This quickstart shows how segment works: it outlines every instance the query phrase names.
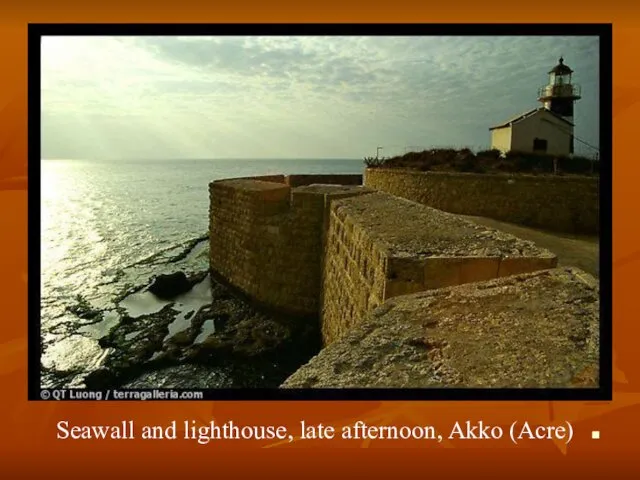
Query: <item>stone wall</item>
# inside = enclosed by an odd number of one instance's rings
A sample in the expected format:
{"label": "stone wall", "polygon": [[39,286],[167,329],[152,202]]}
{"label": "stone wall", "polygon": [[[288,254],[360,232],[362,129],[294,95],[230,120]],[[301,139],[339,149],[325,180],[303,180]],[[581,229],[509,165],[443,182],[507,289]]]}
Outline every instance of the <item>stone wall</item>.
{"label": "stone wall", "polygon": [[[271,176],[216,181],[210,184],[210,266],[213,273],[267,307],[320,321],[324,350],[287,381],[284,387],[367,387],[482,386],[507,387],[590,386],[597,382],[597,282],[576,269],[556,270],[556,255],[529,242],[426,205],[360,185],[359,176]],[[420,197],[424,188],[435,185],[431,197],[454,206],[456,195],[464,197],[472,183],[477,194],[485,187],[495,194],[507,178],[368,170],[366,183],[377,188],[409,192],[411,196]],[[515,177],[526,184],[532,199],[535,184],[542,188],[559,179]],[[471,208],[472,200],[465,197],[458,204]],[[533,337],[542,348],[526,348]],[[518,210],[507,202],[506,212]],[[465,214],[491,215],[466,210]]]}
{"label": "stone wall", "polygon": [[365,170],[364,182],[366,186],[452,213],[486,217],[517,224],[564,232],[594,234],[599,233],[599,197],[598,193],[599,179],[590,177],[476,174],[458,173],[423,172],[394,169],[369,168]]}
{"label": "stone wall", "polygon": [[316,184],[329,185],[354,186],[362,185],[363,181],[363,175],[359,174],[302,174],[286,175],[279,174],[275,175],[267,175],[235,178],[234,180],[253,180],[269,182],[280,183],[293,187],[307,186]]}
{"label": "stone wall", "polygon": [[[324,345],[340,339],[378,306],[392,297],[555,267],[558,261],[555,255],[528,242],[468,221],[458,216],[398,197],[357,185],[357,179],[317,176],[273,176],[215,181],[210,184],[210,264],[212,272],[265,306],[297,315],[320,317]],[[335,186],[336,181],[353,182],[348,186]]]}
{"label": "stone wall", "polygon": [[312,174],[304,175],[301,174],[297,175],[292,175],[284,176],[284,182],[293,187],[303,186],[315,184],[327,184],[348,186],[349,185],[353,186],[362,185],[363,176],[356,174],[335,174],[337,175],[322,174],[316,175]]}
{"label": "stone wall", "polygon": [[368,233],[348,213],[346,208],[331,208],[325,251],[323,278],[322,317],[321,323],[323,343],[327,344],[342,336],[353,326],[361,321],[365,313],[384,302],[388,256],[387,252],[376,244]]}
{"label": "stone wall", "polygon": [[322,309],[321,321],[324,345],[328,345],[342,337],[374,308],[393,297],[417,292],[552,268],[557,265],[557,258],[553,253],[510,235],[478,225],[451,214],[384,193],[375,192],[368,195],[337,200],[332,203],[328,234],[325,249]]}
{"label": "stone wall", "polygon": [[303,185],[313,182],[334,183],[340,180],[357,185],[357,176],[290,176],[275,175],[261,177],[215,181],[210,184],[210,266],[214,273],[258,302],[295,315],[317,315],[321,296],[323,245],[325,234],[325,219],[331,199],[364,193],[365,189],[358,187],[305,186],[293,188],[288,184]]}
{"label": "stone wall", "polygon": [[597,279],[575,268],[553,269],[395,297],[368,314],[343,337],[325,348],[284,382],[283,388],[579,388],[598,388],[599,384],[599,292]]}

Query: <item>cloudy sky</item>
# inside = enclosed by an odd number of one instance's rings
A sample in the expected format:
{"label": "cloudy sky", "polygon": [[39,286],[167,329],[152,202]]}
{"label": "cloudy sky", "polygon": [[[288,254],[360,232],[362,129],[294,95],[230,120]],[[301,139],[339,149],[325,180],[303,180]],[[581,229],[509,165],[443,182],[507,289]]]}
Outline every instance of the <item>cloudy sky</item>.
{"label": "cloudy sky", "polygon": [[[560,54],[574,71],[574,82],[581,84],[584,98],[576,104],[576,137],[598,146],[599,116],[598,39],[594,37],[45,37],[42,42],[42,158],[124,159],[135,158],[358,158],[375,154],[376,146],[384,146],[386,154],[402,153],[406,147],[456,146],[489,147],[491,126],[536,106],[536,90],[548,81],[547,72],[556,64]],[[576,151],[589,152],[576,141]]]}

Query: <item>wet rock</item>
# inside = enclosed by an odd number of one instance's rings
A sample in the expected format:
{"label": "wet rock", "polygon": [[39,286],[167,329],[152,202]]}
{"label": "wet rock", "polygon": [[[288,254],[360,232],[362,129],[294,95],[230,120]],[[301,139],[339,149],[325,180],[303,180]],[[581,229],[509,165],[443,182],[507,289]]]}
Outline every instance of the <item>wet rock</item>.
{"label": "wet rock", "polygon": [[184,272],[175,272],[175,273],[157,276],[149,288],[149,291],[160,299],[169,300],[189,291],[192,287],[192,284]]}
{"label": "wet rock", "polygon": [[163,349],[163,340],[168,331],[168,326],[173,320],[177,313],[172,307],[171,303],[158,312],[134,318],[128,317],[126,322],[122,322],[112,329],[109,334],[99,341],[101,347],[111,349],[105,361],[105,368],[114,371],[118,371],[144,365],[157,352]]}
{"label": "wet rock", "polygon": [[85,378],[84,382],[87,389],[92,390],[101,390],[111,388],[116,382],[117,384],[116,376],[113,371],[106,368],[101,368],[89,373]]}
{"label": "wet rock", "polygon": [[290,325],[262,315],[255,315],[251,317],[239,319],[232,323],[227,323],[224,328],[209,337],[199,348],[210,351],[221,351],[251,357],[259,356],[277,348],[284,342],[291,338],[293,331]]}
{"label": "wet rock", "polygon": [[185,346],[191,344],[194,335],[190,332],[190,328],[182,331],[178,332],[168,339],[169,342],[175,345],[181,346]]}
{"label": "wet rock", "polygon": [[125,384],[125,388],[139,389],[160,388],[187,388],[191,389],[198,388],[227,388],[235,386],[232,377],[229,373],[227,368],[201,366],[197,365],[176,365],[146,372]]}
{"label": "wet rock", "polygon": [[86,320],[99,320],[102,316],[102,311],[91,306],[88,301],[81,296],[76,297],[76,304],[66,308],[70,313],[74,314],[80,318]]}
{"label": "wet rock", "polygon": [[[197,365],[204,367],[197,372],[216,372],[231,368],[244,378],[238,386],[276,387],[300,366],[317,353],[320,347],[319,323],[317,319],[295,319],[259,311],[218,282],[212,282],[212,302],[183,317],[189,321],[189,326],[168,336],[171,325],[180,313],[173,303],[167,304],[160,311],[135,317],[123,316],[120,323],[109,332],[100,342],[101,347],[111,349],[104,362],[104,368],[91,374],[87,380],[94,386],[109,385],[114,388],[143,377],[146,381],[173,382],[178,372],[192,371],[186,365]],[[203,378],[180,379],[182,385],[201,385]],[[207,276],[206,272],[186,277],[189,283],[201,281]],[[208,335],[199,337],[204,332],[203,325],[212,320],[214,327]],[[150,373],[161,369],[164,373]]]}

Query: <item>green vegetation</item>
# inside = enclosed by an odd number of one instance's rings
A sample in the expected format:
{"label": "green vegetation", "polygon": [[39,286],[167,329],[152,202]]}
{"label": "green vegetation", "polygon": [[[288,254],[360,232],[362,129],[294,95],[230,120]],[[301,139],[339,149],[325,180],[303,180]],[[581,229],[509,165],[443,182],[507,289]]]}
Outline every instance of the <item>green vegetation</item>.
{"label": "green vegetation", "polygon": [[471,149],[433,149],[420,152],[411,152],[400,156],[385,158],[365,157],[364,162],[368,168],[392,168],[422,171],[447,172],[489,173],[513,173],[597,176],[599,175],[599,161],[587,157],[577,156],[566,157],[522,152],[509,152],[504,156],[497,150],[485,150],[474,153]]}

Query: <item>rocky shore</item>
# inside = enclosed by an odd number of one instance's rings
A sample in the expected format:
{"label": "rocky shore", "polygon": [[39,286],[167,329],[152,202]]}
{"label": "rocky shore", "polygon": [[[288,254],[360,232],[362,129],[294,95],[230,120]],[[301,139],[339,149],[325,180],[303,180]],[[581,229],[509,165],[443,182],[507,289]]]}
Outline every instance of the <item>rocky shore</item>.
{"label": "rocky shore", "polygon": [[[99,345],[108,352],[101,368],[93,371],[85,379],[86,387],[92,389],[127,387],[178,387],[182,388],[253,387],[278,387],[287,377],[319,351],[320,337],[316,322],[261,311],[236,292],[214,279],[206,272],[188,274],[176,272],[170,275],[159,276],[148,286],[131,294],[120,302],[121,320],[108,334],[100,339]],[[143,307],[155,303],[157,311],[139,314]]]}

